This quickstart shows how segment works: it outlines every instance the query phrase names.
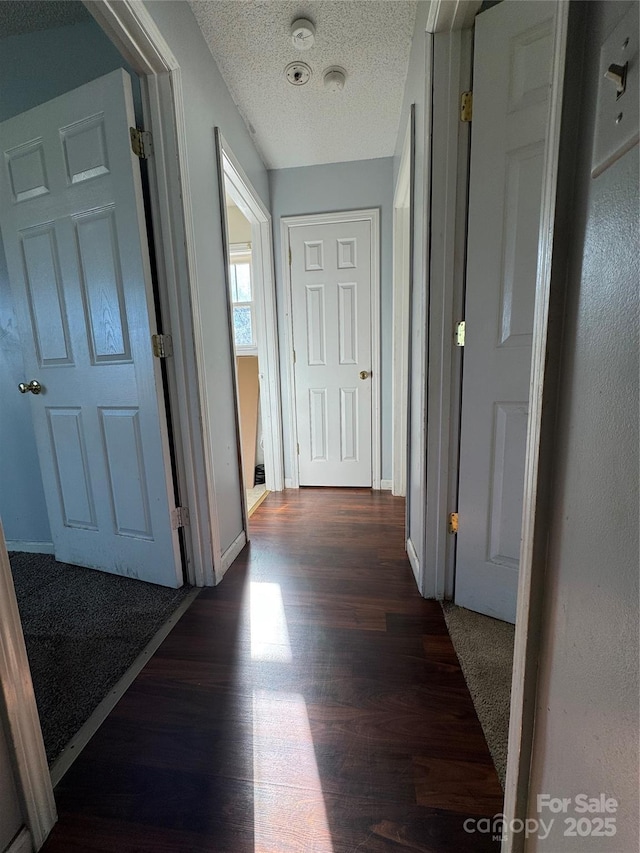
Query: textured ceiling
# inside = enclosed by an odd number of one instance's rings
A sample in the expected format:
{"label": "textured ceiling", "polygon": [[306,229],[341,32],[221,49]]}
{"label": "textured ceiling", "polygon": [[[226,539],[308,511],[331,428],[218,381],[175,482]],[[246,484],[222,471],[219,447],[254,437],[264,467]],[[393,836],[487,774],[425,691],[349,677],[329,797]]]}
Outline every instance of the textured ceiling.
{"label": "textured ceiling", "polygon": [[[394,151],[417,5],[413,0],[374,1],[364,0],[307,0],[301,3],[288,0],[188,0],[218,66],[268,168],[280,168],[391,156]],[[305,52],[296,51],[290,40],[290,24],[299,17],[308,17],[316,26],[315,46]],[[285,66],[296,59],[308,63],[313,73],[309,83],[298,88],[288,83],[284,75]],[[344,91],[332,93],[323,87],[323,70],[338,64],[348,72]]]}
{"label": "textured ceiling", "polygon": [[8,36],[59,27],[85,21],[92,20],[91,15],[79,0],[34,0],[0,0],[0,38]]}

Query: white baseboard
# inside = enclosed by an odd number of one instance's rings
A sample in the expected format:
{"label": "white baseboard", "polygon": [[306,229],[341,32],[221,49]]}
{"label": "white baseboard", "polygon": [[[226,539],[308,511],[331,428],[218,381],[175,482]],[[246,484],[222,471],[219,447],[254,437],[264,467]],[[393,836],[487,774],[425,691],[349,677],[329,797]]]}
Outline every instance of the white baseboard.
{"label": "white baseboard", "polygon": [[6,542],[7,550],[19,552],[39,554],[54,554],[54,546],[52,542],[37,542],[22,540],[7,540]]}
{"label": "white baseboard", "polygon": [[293,484],[293,479],[291,478],[285,478],[284,483],[285,489],[299,488],[298,487],[298,486]]}
{"label": "white baseboard", "polygon": [[27,827],[23,827],[6,849],[4,853],[33,853],[34,849],[31,834]]}
{"label": "white baseboard", "polygon": [[380,482],[380,489],[383,490],[392,490],[393,482],[391,479],[382,479]]}
{"label": "white baseboard", "polygon": [[247,543],[246,532],[242,531],[241,533],[227,550],[222,554],[220,572],[216,571],[216,584],[220,582],[226,573],[226,572]]}
{"label": "white baseboard", "polygon": [[406,549],[409,561],[420,593],[422,594],[421,585],[421,578],[420,565],[415,548],[410,538],[406,539]]}

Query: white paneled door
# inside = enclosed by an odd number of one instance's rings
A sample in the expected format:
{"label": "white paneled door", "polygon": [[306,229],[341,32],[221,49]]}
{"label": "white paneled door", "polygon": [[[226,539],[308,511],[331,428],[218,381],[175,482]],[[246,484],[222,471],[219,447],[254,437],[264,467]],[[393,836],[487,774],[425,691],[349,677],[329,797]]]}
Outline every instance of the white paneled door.
{"label": "white paneled door", "polygon": [[151,333],[155,324],[139,164],[130,147],[129,127],[135,125],[130,80],[124,71],[119,70],[0,124],[3,162],[0,166],[0,221],[24,355],[25,383],[37,380],[43,391],[24,394],[24,405],[31,406],[56,559],[177,588],[183,582],[177,531],[172,529],[173,494],[160,366],[152,354]]}
{"label": "white paneled door", "polygon": [[298,441],[299,485],[368,487],[372,486],[372,353],[371,330],[372,290],[372,220],[340,221],[289,227],[295,387],[295,403]]}
{"label": "white paneled door", "polygon": [[470,184],[466,309],[466,337],[464,360],[455,598],[457,604],[511,622],[515,622],[521,533],[532,338],[543,168],[551,78],[554,2],[524,3],[506,0],[476,17],[474,60],[474,93]]}

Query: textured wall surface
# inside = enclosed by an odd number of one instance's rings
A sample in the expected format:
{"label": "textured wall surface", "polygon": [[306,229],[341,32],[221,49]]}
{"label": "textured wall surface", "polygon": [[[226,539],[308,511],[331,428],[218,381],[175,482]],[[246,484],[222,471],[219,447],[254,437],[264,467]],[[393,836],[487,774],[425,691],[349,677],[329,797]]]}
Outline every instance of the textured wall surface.
{"label": "textured wall surface", "polygon": [[392,311],[392,210],[393,200],[392,177],[393,162],[390,157],[377,160],[354,161],[291,169],[269,171],[274,229],[278,314],[281,347],[280,358],[281,365],[285,469],[285,477],[291,477],[289,419],[290,415],[289,402],[290,391],[287,384],[286,365],[290,354],[283,350],[285,323],[280,227],[280,217],[288,216],[374,208],[380,208],[381,280],[381,339],[382,479],[391,479],[391,447]]}
{"label": "textured wall surface", "polygon": [[606,794],[619,800],[615,837],[564,837],[564,815],[558,815],[548,840],[531,840],[527,849],[539,853],[620,853],[638,849],[638,469],[638,284],[639,280],[638,147],[630,151],[595,180],[590,177],[600,46],[630,5],[626,3],[589,3],[580,128],[571,137],[578,163],[572,214],[574,221],[561,370],[559,420],[556,435],[544,630],[537,709],[530,814],[536,816],[536,795],[545,793],[558,797]]}

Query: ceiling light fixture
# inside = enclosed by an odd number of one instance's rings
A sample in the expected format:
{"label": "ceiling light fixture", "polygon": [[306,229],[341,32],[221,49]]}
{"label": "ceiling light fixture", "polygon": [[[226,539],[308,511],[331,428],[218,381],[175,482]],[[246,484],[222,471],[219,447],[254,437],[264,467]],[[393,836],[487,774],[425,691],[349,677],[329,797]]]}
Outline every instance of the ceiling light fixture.
{"label": "ceiling light fixture", "polygon": [[346,80],[346,71],[342,68],[338,66],[334,66],[325,70],[323,79],[324,81],[325,88],[332,92],[338,92],[343,90]]}
{"label": "ceiling light fixture", "polygon": [[301,18],[294,21],[291,26],[291,39],[294,47],[300,51],[305,51],[311,48],[315,41],[315,27],[312,22],[305,18]]}

